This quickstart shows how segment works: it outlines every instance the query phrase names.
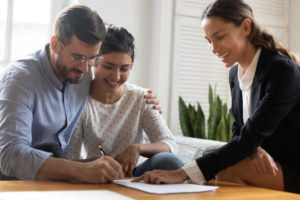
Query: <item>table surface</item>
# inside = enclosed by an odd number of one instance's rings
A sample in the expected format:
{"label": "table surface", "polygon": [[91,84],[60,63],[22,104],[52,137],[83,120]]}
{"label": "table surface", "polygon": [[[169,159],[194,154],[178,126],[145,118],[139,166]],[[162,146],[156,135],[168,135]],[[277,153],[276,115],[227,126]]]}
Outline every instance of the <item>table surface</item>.
{"label": "table surface", "polygon": [[0,181],[0,192],[17,191],[50,191],[73,190],[108,190],[122,194],[135,199],[160,200],[178,200],[182,199],[187,200],[201,199],[210,200],[233,200],[237,199],[248,200],[295,200],[300,199],[300,195],[291,193],[284,192],[249,186],[239,185],[230,183],[218,182],[220,183],[211,182],[210,185],[217,185],[220,187],[215,191],[211,192],[195,193],[173,194],[167,194],[159,195],[147,193],[117,185],[113,184],[91,184],[73,183],[67,182],[45,181]]}

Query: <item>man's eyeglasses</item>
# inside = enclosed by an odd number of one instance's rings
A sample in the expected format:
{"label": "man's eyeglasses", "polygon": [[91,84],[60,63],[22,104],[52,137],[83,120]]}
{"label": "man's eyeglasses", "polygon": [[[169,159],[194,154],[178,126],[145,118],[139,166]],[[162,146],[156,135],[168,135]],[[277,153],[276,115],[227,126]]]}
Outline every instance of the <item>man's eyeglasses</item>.
{"label": "man's eyeglasses", "polygon": [[78,55],[69,51],[63,44],[61,40],[59,39],[60,44],[62,48],[66,50],[66,52],[70,54],[72,60],[72,64],[76,66],[80,65],[85,62],[89,62],[87,63],[91,66],[98,64],[101,61],[102,57],[101,55],[97,55],[90,58],[86,57],[87,56]]}

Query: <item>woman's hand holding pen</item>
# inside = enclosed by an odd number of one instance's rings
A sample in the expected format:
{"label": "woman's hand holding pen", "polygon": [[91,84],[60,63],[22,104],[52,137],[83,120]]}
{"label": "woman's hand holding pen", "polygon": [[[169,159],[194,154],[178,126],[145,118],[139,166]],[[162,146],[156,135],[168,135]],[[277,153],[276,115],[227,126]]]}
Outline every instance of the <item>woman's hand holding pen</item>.
{"label": "woman's hand holding pen", "polygon": [[133,175],[132,174],[134,167],[135,167],[139,157],[140,153],[140,151],[139,144],[133,144],[128,147],[121,153],[116,156],[115,160],[119,162],[122,167],[124,174],[129,177]]}
{"label": "woman's hand holding pen", "polygon": [[278,168],[275,162],[271,156],[262,148],[260,147],[258,147],[252,155],[248,157],[250,164],[257,172],[262,174],[265,173],[269,173],[274,176],[276,176],[278,172]]}

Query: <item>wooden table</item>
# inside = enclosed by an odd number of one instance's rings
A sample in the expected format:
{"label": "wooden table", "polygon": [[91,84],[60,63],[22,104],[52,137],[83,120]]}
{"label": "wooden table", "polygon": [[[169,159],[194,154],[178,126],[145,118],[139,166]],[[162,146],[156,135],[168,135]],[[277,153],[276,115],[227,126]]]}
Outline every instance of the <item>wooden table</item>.
{"label": "wooden table", "polygon": [[[128,188],[113,184],[91,184],[71,183],[65,182],[43,181],[0,181],[0,192],[9,191],[38,191],[81,190],[110,190],[127,196],[135,199],[156,200],[194,200],[198,199],[213,200],[234,200],[238,199],[247,200],[295,200],[300,199],[300,195],[290,193],[271,190],[249,186],[240,185],[228,183],[218,183],[219,189],[213,192],[194,193],[178,194],[171,194],[157,195],[151,194]],[[211,183],[211,184],[215,185],[215,183]]]}

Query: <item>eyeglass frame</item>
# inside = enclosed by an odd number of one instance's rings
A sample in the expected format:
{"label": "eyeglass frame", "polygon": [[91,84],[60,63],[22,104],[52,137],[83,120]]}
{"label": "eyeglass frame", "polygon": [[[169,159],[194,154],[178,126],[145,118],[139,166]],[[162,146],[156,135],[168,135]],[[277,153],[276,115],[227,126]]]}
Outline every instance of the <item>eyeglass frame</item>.
{"label": "eyeglass frame", "polygon": [[[74,53],[67,49],[63,43],[63,41],[62,40],[58,38],[60,44],[63,50],[64,49],[65,49],[67,53],[71,56],[72,64],[76,66],[77,66],[85,62],[86,62],[91,66],[93,66],[99,63],[102,59],[102,54],[100,53],[97,55],[89,58],[85,56]],[[94,59],[96,60],[93,60]]]}

